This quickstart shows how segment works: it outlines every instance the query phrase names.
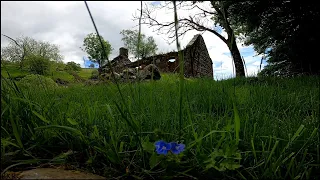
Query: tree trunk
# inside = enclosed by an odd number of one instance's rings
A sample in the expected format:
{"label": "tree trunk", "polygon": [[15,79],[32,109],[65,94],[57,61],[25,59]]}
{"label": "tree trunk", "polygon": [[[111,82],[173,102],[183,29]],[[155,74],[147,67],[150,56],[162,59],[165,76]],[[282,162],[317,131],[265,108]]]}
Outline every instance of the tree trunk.
{"label": "tree trunk", "polygon": [[232,56],[235,67],[236,73],[236,77],[245,77],[245,72],[243,63],[240,52],[237,46],[235,39],[233,37],[233,41],[230,48],[230,46],[228,46]]}
{"label": "tree trunk", "polygon": [[19,67],[21,71],[24,65],[23,63],[26,61],[24,61],[26,56],[26,50],[24,46],[23,48],[23,52],[20,62]]}

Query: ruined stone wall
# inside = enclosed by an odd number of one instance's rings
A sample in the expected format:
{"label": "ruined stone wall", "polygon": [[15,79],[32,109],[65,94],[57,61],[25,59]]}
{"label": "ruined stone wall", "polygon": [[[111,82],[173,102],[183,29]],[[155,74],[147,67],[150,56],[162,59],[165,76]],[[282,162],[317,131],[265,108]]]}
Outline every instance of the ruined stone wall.
{"label": "ruined stone wall", "polygon": [[121,72],[127,67],[125,66],[132,63],[128,58],[128,57],[121,55],[120,55],[118,56],[115,58],[114,58],[112,63],[114,71],[117,72]]}
{"label": "ruined stone wall", "polygon": [[[212,61],[209,54],[205,44],[204,40],[200,34],[194,36],[192,40],[188,43],[187,47],[182,51],[183,55],[184,63],[184,76],[187,77],[213,77],[213,74]],[[179,64],[178,53],[177,54],[176,61],[174,62],[175,64],[175,72],[179,72],[180,70]],[[170,70],[168,71],[173,72],[171,68]]]}
{"label": "ruined stone wall", "polygon": [[200,36],[198,40],[203,42],[204,43],[199,43],[199,46],[198,46],[200,54],[199,61],[197,64],[198,64],[198,68],[197,73],[202,77],[208,77],[213,78],[213,68],[212,63],[213,65],[212,59],[211,59],[207,48],[204,40],[202,36]]}
{"label": "ruined stone wall", "polygon": [[125,57],[128,57],[128,49],[121,47],[119,50],[119,55],[121,55]]}
{"label": "ruined stone wall", "polygon": [[[119,56],[115,57],[111,62],[112,67],[115,72],[121,72],[125,69],[127,65],[132,63],[128,58],[128,51],[127,49],[122,47],[122,48],[119,49]],[[99,74],[108,72],[110,71],[108,62],[100,68],[99,69]]]}
{"label": "ruined stone wall", "polygon": [[212,62],[205,44],[204,40],[201,35],[195,35],[194,37],[187,46],[184,51],[184,63],[185,65],[184,69],[184,73],[186,77],[213,77],[213,73]]}
{"label": "ruined stone wall", "polygon": [[[154,56],[148,57],[138,61],[133,62],[127,66],[131,68],[141,66],[145,66],[149,64],[154,64],[159,68],[160,72],[173,72],[173,70],[177,68],[178,64],[177,61],[178,57],[178,53],[176,52],[168,52],[170,53],[156,55]],[[168,61],[171,59],[176,59],[176,61],[172,63]]]}
{"label": "ruined stone wall", "polygon": [[[187,46],[182,52],[184,56],[184,73],[185,77],[213,77],[213,73],[212,62],[205,44],[204,40],[200,34],[193,36],[193,39],[189,42]],[[160,72],[179,72],[180,70],[179,63],[178,52],[170,52],[165,54],[161,54],[149,57],[133,62],[130,61],[127,56],[129,52],[124,47],[119,49],[120,54],[118,57],[114,58],[112,62],[115,72],[120,72],[127,68],[133,68],[141,66],[144,67],[150,64],[155,64],[158,68]],[[169,59],[175,59],[175,62],[170,62]],[[108,69],[106,65],[102,68]]]}

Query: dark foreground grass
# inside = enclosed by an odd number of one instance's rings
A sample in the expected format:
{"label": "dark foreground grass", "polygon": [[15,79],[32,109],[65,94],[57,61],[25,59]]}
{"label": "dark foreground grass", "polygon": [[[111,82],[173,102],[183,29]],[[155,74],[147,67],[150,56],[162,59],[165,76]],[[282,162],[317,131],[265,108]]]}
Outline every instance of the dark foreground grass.
{"label": "dark foreground grass", "polygon": [[[304,77],[288,79],[258,79],[254,78],[219,81],[204,79],[189,79],[185,81],[182,115],[182,129],[179,128],[179,78],[174,75],[164,75],[160,81],[135,84],[121,84],[120,88],[126,102],[122,102],[116,87],[111,84],[92,86],[75,85],[67,88],[58,88],[50,90],[32,89],[22,89],[2,79],[1,94],[1,159],[2,171],[31,167],[41,164],[66,164],[102,175],[108,178],[147,178],[230,179],[273,179],[277,178],[298,179],[316,179],[319,171],[319,77]],[[173,141],[180,140],[179,132],[186,147],[185,151],[178,155],[156,155],[153,143],[158,140]]]}

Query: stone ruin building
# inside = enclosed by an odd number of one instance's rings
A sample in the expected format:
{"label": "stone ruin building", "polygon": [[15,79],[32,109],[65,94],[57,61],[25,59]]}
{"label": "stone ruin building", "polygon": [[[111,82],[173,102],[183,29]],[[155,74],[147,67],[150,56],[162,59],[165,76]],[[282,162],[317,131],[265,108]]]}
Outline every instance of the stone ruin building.
{"label": "stone ruin building", "polygon": [[[193,38],[182,52],[184,56],[184,73],[185,77],[208,77],[213,78],[213,72],[212,61],[210,57],[203,38],[199,33],[193,37]],[[128,58],[128,50],[122,47],[120,50],[120,54],[111,61],[112,66],[115,72],[119,73],[126,69],[131,68],[142,67],[142,69],[147,66],[153,64],[157,67],[160,73],[178,73],[180,69],[179,65],[179,61],[178,52],[171,52],[148,57],[134,62],[131,62]],[[109,71],[108,64],[102,66],[99,70],[99,73],[106,73]],[[168,61],[173,59],[176,61]]]}

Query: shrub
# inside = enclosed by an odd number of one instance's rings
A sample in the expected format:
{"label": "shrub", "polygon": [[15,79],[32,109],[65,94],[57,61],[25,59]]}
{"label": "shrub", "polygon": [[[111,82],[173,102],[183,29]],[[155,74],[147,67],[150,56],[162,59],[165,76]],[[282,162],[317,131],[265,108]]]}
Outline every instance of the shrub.
{"label": "shrub", "polygon": [[19,85],[23,87],[24,88],[44,88],[44,87],[48,89],[53,88],[59,87],[58,86],[51,78],[45,77],[41,75],[39,75],[31,74],[26,76],[19,81]]}
{"label": "shrub", "polygon": [[98,70],[94,70],[91,72],[91,75],[90,79],[98,79],[99,75],[99,74]]}
{"label": "shrub", "polygon": [[80,71],[81,69],[81,68],[80,64],[76,64],[75,62],[71,61],[72,62],[68,62],[66,65],[65,70],[68,71]]}
{"label": "shrub", "polygon": [[50,66],[50,60],[42,57],[40,56],[32,55],[28,57],[27,58],[27,64],[29,72],[35,74],[44,75],[49,74]]}
{"label": "shrub", "polygon": [[57,62],[52,61],[51,64],[51,71],[64,71],[66,66],[66,64],[61,61]]}
{"label": "shrub", "polygon": [[11,78],[14,80],[19,81],[25,77],[27,75],[21,74],[23,75],[19,75]]}

